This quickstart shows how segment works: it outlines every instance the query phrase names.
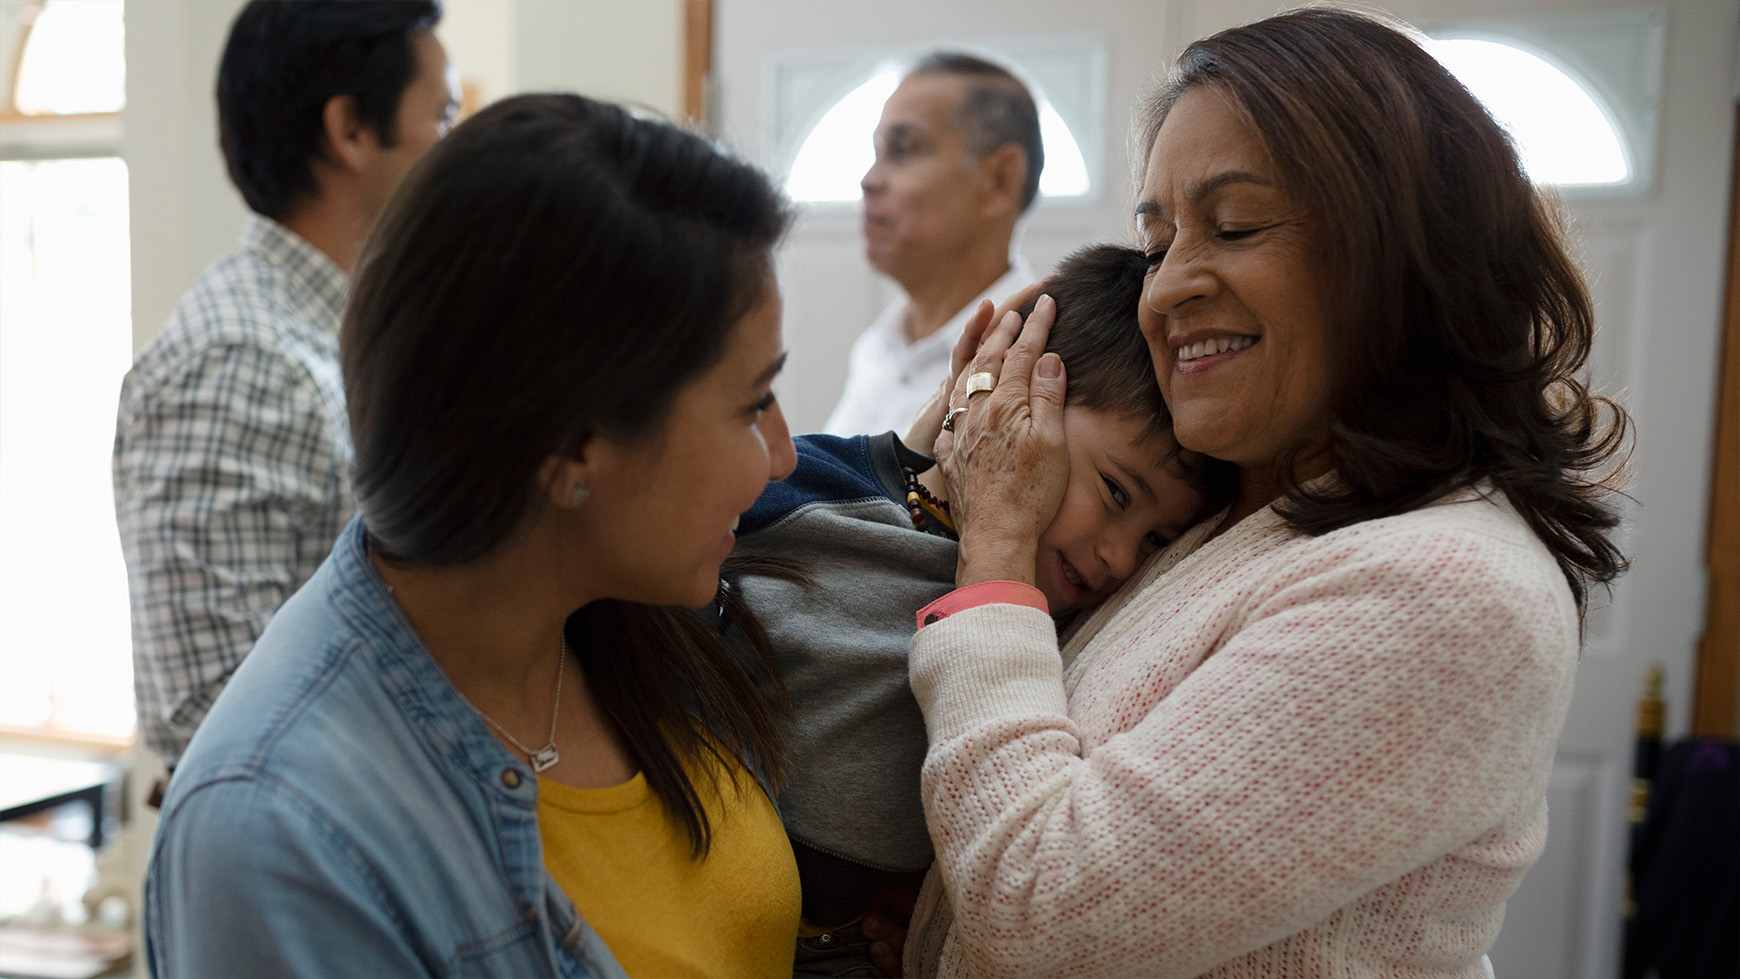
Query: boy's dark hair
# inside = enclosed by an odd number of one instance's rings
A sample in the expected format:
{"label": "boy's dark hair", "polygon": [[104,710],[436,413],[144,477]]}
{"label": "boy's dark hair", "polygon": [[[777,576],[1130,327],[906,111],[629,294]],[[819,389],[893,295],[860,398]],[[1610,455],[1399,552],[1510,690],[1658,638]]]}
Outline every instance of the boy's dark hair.
{"label": "boy's dark hair", "polygon": [[[1172,435],[1173,420],[1158,383],[1148,345],[1139,328],[1137,312],[1149,262],[1141,250],[1109,244],[1086,246],[1065,258],[1047,280],[1045,293],[1054,299],[1057,311],[1046,349],[1064,360],[1067,380],[1065,404],[1148,421],[1142,437],[1167,447],[1163,460],[1176,465],[1209,499],[1208,513],[1232,501],[1237,485],[1236,466],[1180,448]],[[1028,303],[1018,311],[1024,320],[1032,312],[1034,303]]]}
{"label": "boy's dark hair", "polygon": [[397,108],[417,69],[412,35],[433,28],[443,13],[438,0],[252,0],[233,22],[220,64],[216,89],[220,142],[230,177],[253,212],[282,220],[300,199],[317,191],[311,162],[323,151],[323,111],[328,101],[337,96],[353,96],[361,122],[375,132],[386,147],[397,143]]}

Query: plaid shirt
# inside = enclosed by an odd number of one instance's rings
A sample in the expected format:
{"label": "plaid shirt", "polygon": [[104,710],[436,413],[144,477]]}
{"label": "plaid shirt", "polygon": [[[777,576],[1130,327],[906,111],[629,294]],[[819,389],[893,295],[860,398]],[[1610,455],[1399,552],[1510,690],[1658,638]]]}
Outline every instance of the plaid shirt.
{"label": "plaid shirt", "polygon": [[113,463],[117,518],[129,575],[138,724],[146,745],[173,766],[223,686],[281,604],[313,574],[356,509],[350,473],[352,459],[336,340],[349,284],[344,271],[302,238],[270,219],[254,215],[243,234],[240,247],[207,270],[183,298],[162,332],[141,354],[122,385]]}

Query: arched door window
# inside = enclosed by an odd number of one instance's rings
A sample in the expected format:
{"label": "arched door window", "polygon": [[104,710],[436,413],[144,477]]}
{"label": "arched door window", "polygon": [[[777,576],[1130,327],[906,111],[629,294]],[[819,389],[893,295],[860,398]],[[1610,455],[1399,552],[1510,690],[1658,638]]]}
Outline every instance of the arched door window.
{"label": "arched door window", "polygon": [[[792,164],[785,188],[794,200],[810,202],[853,201],[860,197],[859,180],[874,160],[872,138],[884,103],[897,86],[901,76],[897,67],[885,66],[835,102],[805,136]],[[1081,148],[1069,127],[1043,94],[1036,92],[1045,158],[1039,189],[1042,196],[1054,198],[1081,197],[1091,190],[1091,181]]]}
{"label": "arched door window", "polygon": [[116,113],[124,107],[124,67],[123,0],[48,0],[44,4],[21,7],[16,22],[18,53],[7,107],[9,115],[29,117]]}
{"label": "arched door window", "polygon": [[1428,48],[1510,131],[1533,181],[1566,186],[1616,186],[1633,181],[1636,171],[1623,134],[1600,99],[1571,71],[1546,55],[1520,43],[1480,37],[1441,37],[1428,40]]}
{"label": "arched door window", "polygon": [[937,49],[967,51],[1009,67],[1027,84],[1038,105],[1045,160],[1039,187],[1041,201],[1088,204],[1097,203],[1106,162],[1107,54],[1104,38],[1094,35],[1049,35],[1028,37],[1006,37],[976,42],[941,41],[922,47],[886,47],[773,51],[763,60],[763,120],[768,166],[787,175],[786,190],[794,199],[807,202],[855,202],[861,197],[859,182],[873,161],[873,136],[884,102],[896,87],[906,64]]}

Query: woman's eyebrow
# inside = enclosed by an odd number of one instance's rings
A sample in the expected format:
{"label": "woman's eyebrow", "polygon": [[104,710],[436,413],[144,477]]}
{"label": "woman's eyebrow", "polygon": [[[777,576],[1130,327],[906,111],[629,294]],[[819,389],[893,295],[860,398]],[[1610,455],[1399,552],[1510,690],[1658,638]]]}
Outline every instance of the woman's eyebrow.
{"label": "woman's eyebrow", "polygon": [[[1253,172],[1241,170],[1232,170],[1219,173],[1200,182],[1189,189],[1186,196],[1191,203],[1198,204],[1217,191],[1231,184],[1244,183],[1271,188],[1277,186],[1274,181]],[[1157,201],[1143,199],[1136,207],[1134,213],[1137,218],[1166,215],[1164,209]]]}
{"label": "woman's eyebrow", "polygon": [[1188,193],[1188,199],[1193,203],[1199,203],[1215,192],[1231,184],[1244,183],[1271,188],[1276,186],[1273,181],[1253,172],[1241,170],[1231,170],[1217,174],[1193,186]]}
{"label": "woman's eyebrow", "polygon": [[771,382],[783,369],[786,364],[789,354],[788,352],[782,352],[754,381],[750,387],[761,387]]}

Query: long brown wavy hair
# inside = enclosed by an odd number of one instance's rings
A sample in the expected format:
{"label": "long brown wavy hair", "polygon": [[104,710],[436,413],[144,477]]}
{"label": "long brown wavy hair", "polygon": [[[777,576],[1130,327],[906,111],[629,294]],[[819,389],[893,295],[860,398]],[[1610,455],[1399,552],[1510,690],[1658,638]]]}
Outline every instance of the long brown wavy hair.
{"label": "long brown wavy hair", "polygon": [[1296,475],[1297,452],[1281,461],[1279,510],[1294,528],[1313,534],[1416,509],[1459,489],[1484,483],[1506,498],[1553,554],[1580,606],[1586,607],[1589,586],[1614,580],[1628,564],[1609,536],[1619,521],[1613,495],[1625,476],[1629,420],[1621,406],[1590,391],[1582,377],[1594,333],[1592,302],[1567,238],[1557,200],[1532,185],[1506,132],[1458,80],[1403,30],[1362,13],[1313,6],[1222,32],[1191,44],[1141,112],[1143,161],[1169,111],[1184,92],[1203,85],[1223,95],[1263,143],[1292,195],[1314,215],[1338,324],[1332,452],[1341,481],[1334,487],[1304,489]]}

